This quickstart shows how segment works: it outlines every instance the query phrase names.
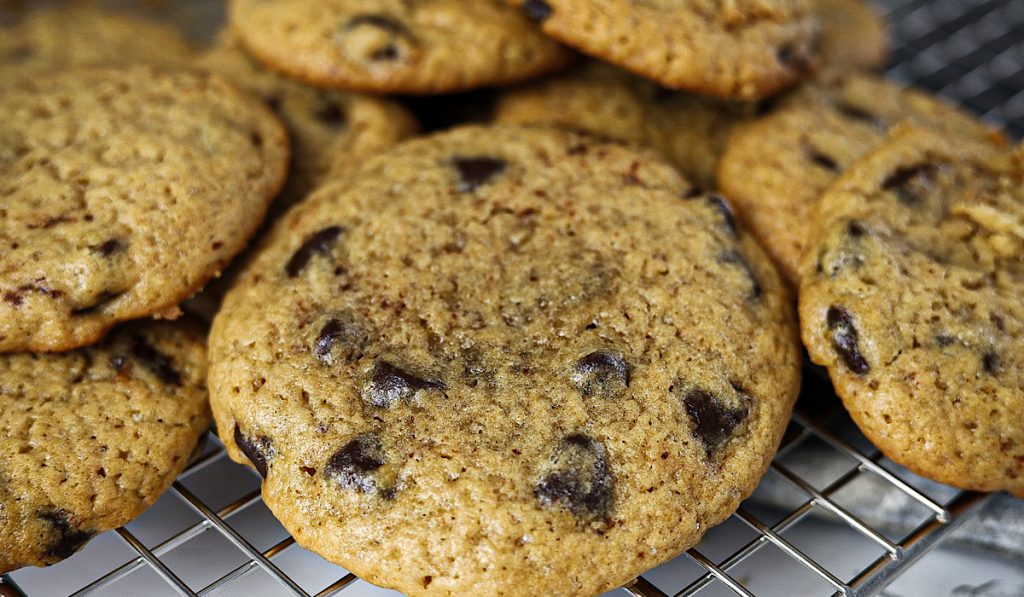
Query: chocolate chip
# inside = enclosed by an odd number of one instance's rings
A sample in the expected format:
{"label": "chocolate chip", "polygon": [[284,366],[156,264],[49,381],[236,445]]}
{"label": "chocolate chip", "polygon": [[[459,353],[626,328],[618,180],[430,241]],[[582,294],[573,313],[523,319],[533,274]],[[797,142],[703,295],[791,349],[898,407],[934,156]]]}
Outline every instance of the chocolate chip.
{"label": "chocolate chip", "polygon": [[70,312],[74,316],[85,316],[94,314],[100,311],[107,305],[119,298],[126,291],[116,292],[108,292],[102,293],[95,298],[92,303],[75,308]]}
{"label": "chocolate chip", "polygon": [[383,15],[363,14],[355,16],[346,23],[345,30],[349,31],[362,26],[374,27],[388,33],[390,41],[384,45],[372,49],[366,57],[373,61],[391,61],[401,57],[400,43],[404,40],[404,44],[414,44],[414,36],[402,23],[388,16]]}
{"label": "chocolate chip", "polygon": [[604,445],[582,433],[573,433],[562,439],[554,451],[545,472],[535,487],[534,493],[542,505],[567,510],[582,521],[592,521],[607,518],[612,506],[614,480],[609,468]]}
{"label": "chocolate chip", "polygon": [[833,172],[839,172],[839,167],[835,160],[827,155],[812,147],[806,149],[809,159],[815,164],[823,168]]}
{"label": "chocolate chip", "polygon": [[384,450],[379,436],[373,433],[365,433],[354,438],[332,455],[323,470],[325,475],[338,483],[344,488],[353,489],[365,493],[370,493],[378,488],[377,481],[373,473],[385,464]]}
{"label": "chocolate chip", "polygon": [[846,231],[848,238],[842,242],[834,249],[821,255],[818,265],[818,272],[827,274],[834,279],[838,274],[847,269],[861,267],[865,260],[859,240],[869,233],[867,229],[860,221],[852,220],[847,223]]}
{"label": "chocolate chip", "polygon": [[984,354],[982,358],[982,365],[984,370],[988,373],[994,375],[1000,373],[1003,369],[1003,363],[1001,358],[996,352],[989,351]]}
{"label": "chocolate chip", "polygon": [[716,211],[718,211],[723,220],[723,224],[728,231],[733,235],[737,235],[737,229],[734,214],[730,205],[724,198],[716,194],[710,194],[707,198]]}
{"label": "chocolate chip", "polygon": [[842,307],[832,305],[827,312],[827,326],[831,336],[833,347],[842,358],[849,369],[858,375],[862,375],[868,372],[870,368],[867,362],[858,350],[858,332],[855,327],[851,313]]}
{"label": "chocolate chip", "polygon": [[126,247],[119,239],[110,239],[97,246],[93,247],[94,251],[104,257],[108,257],[114,253],[123,251]]}
{"label": "chocolate chip", "polygon": [[367,336],[365,330],[353,317],[345,315],[338,315],[325,323],[319,332],[314,344],[313,351],[318,360],[330,366],[336,362],[351,362],[360,358],[367,342]]}
{"label": "chocolate chip", "polygon": [[866,235],[868,231],[864,224],[858,220],[850,220],[847,224],[847,234],[854,238],[860,238]]}
{"label": "chocolate chip", "polygon": [[418,392],[436,389],[443,389],[444,385],[440,381],[425,379],[395,366],[385,361],[378,361],[371,372],[370,378],[363,388],[363,399],[373,406],[389,408],[395,406],[402,401],[408,402],[412,400]]}
{"label": "chocolate chip", "polygon": [[541,23],[548,19],[552,13],[552,9],[550,5],[543,0],[525,0],[522,7],[528,18],[537,23]]}
{"label": "chocolate chip", "polygon": [[457,157],[453,161],[460,178],[457,190],[463,193],[472,192],[505,170],[508,163],[500,159],[488,157]]}
{"label": "chocolate chip", "polygon": [[64,559],[70,557],[84,545],[96,533],[74,528],[67,511],[60,509],[53,508],[40,511],[37,516],[50,524],[55,532],[54,541],[47,546],[46,555],[47,557]]}
{"label": "chocolate chip", "polygon": [[849,118],[870,124],[876,128],[883,129],[887,128],[886,122],[880,117],[871,113],[864,109],[852,105],[845,102],[836,102],[835,107],[840,113]]}
{"label": "chocolate chip", "polygon": [[752,300],[758,300],[763,294],[763,289],[752,268],[749,263],[739,251],[735,250],[730,250],[720,254],[720,262],[732,265],[741,270],[745,276],[750,282],[750,289],[748,298]]}
{"label": "chocolate chip", "polygon": [[784,45],[778,49],[776,55],[779,62],[790,69],[802,72],[809,70],[812,65],[812,61],[807,52],[791,45]]}
{"label": "chocolate chip", "polygon": [[315,114],[315,118],[321,122],[335,128],[342,128],[347,122],[347,118],[345,113],[337,103],[333,102],[326,102]]}
{"label": "chocolate chip", "polygon": [[887,177],[882,184],[882,189],[895,193],[899,201],[907,205],[919,204],[924,198],[925,193],[929,190],[931,180],[936,172],[935,166],[928,164],[919,164],[914,166],[898,169]]}
{"label": "chocolate chip", "polygon": [[294,278],[305,268],[314,256],[329,253],[345,229],[340,226],[330,226],[320,230],[307,239],[291,257],[285,267],[287,275]]}
{"label": "chocolate chip", "polygon": [[573,382],[584,396],[598,395],[604,397],[614,397],[620,394],[629,386],[632,368],[621,353],[608,350],[597,350],[581,358],[574,364],[571,376]]}
{"label": "chocolate chip", "polygon": [[262,477],[266,478],[268,471],[268,463],[271,459],[274,453],[270,439],[264,436],[258,436],[252,439],[243,434],[239,426],[236,424],[233,437],[236,444],[249,460]]}
{"label": "chocolate chip", "polygon": [[719,398],[704,389],[690,389],[683,395],[683,404],[687,414],[693,422],[693,432],[696,438],[701,442],[709,456],[716,451],[727,441],[731,438],[736,428],[741,424],[748,414],[747,408],[731,408]]}
{"label": "chocolate chip", "polygon": [[173,367],[173,360],[153,347],[140,337],[135,337],[130,348],[131,352],[142,364],[148,370],[165,384],[177,386],[181,386],[181,374]]}

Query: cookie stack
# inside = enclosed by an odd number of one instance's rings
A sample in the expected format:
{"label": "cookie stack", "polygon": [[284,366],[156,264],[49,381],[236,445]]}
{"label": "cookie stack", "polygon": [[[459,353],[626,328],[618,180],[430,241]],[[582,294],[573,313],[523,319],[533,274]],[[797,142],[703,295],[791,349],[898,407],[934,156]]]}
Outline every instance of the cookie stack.
{"label": "cookie stack", "polygon": [[[860,0],[743,0],[723,6],[673,0],[358,0],[232,0],[224,32],[203,51],[85,51],[70,57],[45,49],[66,9],[28,15],[12,31],[26,42],[0,46],[0,69],[13,69],[0,88],[0,242],[0,363],[0,459],[0,570],[66,558],[94,532],[121,525],[148,505],[180,471],[206,420],[206,386],[218,432],[232,458],[259,471],[264,501],[299,543],[371,582],[413,594],[598,594],[680,554],[733,512],[756,486],[777,448],[800,386],[800,328],[812,360],[827,366],[853,418],[890,457],[930,477],[966,487],[1024,493],[1024,389],[1018,345],[1024,319],[1024,154],[1008,152],[1003,137],[956,108],[868,73],[886,60],[885,26]],[[190,323],[119,323],[144,318],[176,319],[181,302],[228,269],[189,305],[210,315],[209,356]],[[75,19],[99,30],[125,18],[77,6]],[[464,122],[421,137],[414,112],[429,122]]]}

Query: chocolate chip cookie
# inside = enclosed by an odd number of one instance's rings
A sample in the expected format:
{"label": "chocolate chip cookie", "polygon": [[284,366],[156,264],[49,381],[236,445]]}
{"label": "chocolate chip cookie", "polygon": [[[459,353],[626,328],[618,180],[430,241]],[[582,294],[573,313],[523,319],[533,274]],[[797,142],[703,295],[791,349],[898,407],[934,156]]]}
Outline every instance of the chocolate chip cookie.
{"label": "chocolate chip cookie", "polygon": [[281,117],[288,129],[292,142],[292,166],[286,187],[275,206],[294,203],[322,182],[343,176],[366,158],[417,132],[417,124],[409,112],[397,102],[379,97],[356,93],[317,89],[264,70],[231,41],[223,39],[197,59],[196,66],[218,73],[260,98]]}
{"label": "chocolate chip cookie", "polygon": [[287,136],[277,118],[258,101],[243,94],[219,77],[198,73],[154,70],[148,66],[121,69],[95,68],[5,82],[0,87],[0,244],[0,352],[65,350],[95,342],[114,322],[154,315],[174,317],[176,305],[216,275],[243,246],[260,223],[270,201],[284,182],[288,158]]}
{"label": "chocolate chip cookie", "polygon": [[380,0],[288,0],[269,2],[262,0],[233,0],[230,5],[230,23],[243,45],[265,64],[286,74],[320,86],[389,93],[440,93],[513,82],[555,70],[568,62],[571,53],[539,32],[526,18],[500,0],[423,0],[416,2],[387,2]]}
{"label": "chocolate chip cookie", "polygon": [[800,259],[811,237],[814,207],[823,191],[854,161],[882,141],[890,128],[902,121],[911,121],[946,132],[956,137],[1002,139],[999,134],[963,111],[921,91],[906,88],[866,73],[839,74],[832,72],[785,99],[774,111],[763,117],[734,128],[720,161],[717,178],[718,188],[736,204],[740,217],[746,221],[790,281],[797,282]]}
{"label": "chocolate chip cookie", "polygon": [[130,323],[116,329],[101,344],[60,354],[0,354],[0,573],[31,565],[47,566],[70,556],[96,534],[124,525],[152,505],[183,468],[210,419],[205,387],[206,353],[203,336],[182,323]]}
{"label": "chocolate chip cookie", "polygon": [[821,39],[819,47],[820,61],[824,66],[841,68],[845,67],[868,69],[883,67],[888,58],[888,36],[886,24],[868,0],[812,0],[821,25]]}
{"label": "chocolate chip cookie", "polygon": [[725,200],[695,190],[654,154],[590,136],[550,129],[466,127],[400,145],[368,161],[355,177],[320,189],[281,220],[226,299],[211,332],[211,397],[219,431],[232,458],[252,465],[264,476],[263,499],[298,542],[368,580],[410,594],[513,594],[525,587],[542,594],[598,594],[678,554],[733,511],[757,484],[779,442],[799,384],[799,352],[789,298],[777,273],[749,235],[739,229]]}
{"label": "chocolate chip cookie", "polygon": [[172,27],[123,14],[104,11],[88,5],[34,10],[27,13],[22,21],[12,26],[0,29],[0,81],[19,76],[78,66],[117,65],[128,63],[140,63],[166,66],[183,65],[190,59],[193,49],[188,41]]}
{"label": "chocolate chip cookie", "polygon": [[778,92],[811,72],[816,64],[815,46],[819,31],[810,0],[739,0],[722,4],[695,0],[509,0],[540,25],[544,32],[586,53],[659,82],[664,86],[737,99],[755,99]]}
{"label": "chocolate chip cookie", "polygon": [[928,478],[959,487],[986,491],[1006,490],[1024,498],[1024,343],[1024,147],[1011,154],[991,146],[920,129],[899,129],[883,145],[853,164],[823,197],[818,207],[817,234],[802,263],[800,307],[804,341],[813,360],[827,367],[843,403],[868,438],[893,460]]}
{"label": "chocolate chip cookie", "polygon": [[610,66],[593,62],[571,73],[504,91],[496,102],[494,119],[498,122],[514,124],[547,124],[585,131],[609,138],[637,143],[654,148],[670,159],[687,178],[707,187],[713,186],[716,165],[729,133],[735,123],[752,117],[755,113],[754,104],[708,98],[669,89]]}

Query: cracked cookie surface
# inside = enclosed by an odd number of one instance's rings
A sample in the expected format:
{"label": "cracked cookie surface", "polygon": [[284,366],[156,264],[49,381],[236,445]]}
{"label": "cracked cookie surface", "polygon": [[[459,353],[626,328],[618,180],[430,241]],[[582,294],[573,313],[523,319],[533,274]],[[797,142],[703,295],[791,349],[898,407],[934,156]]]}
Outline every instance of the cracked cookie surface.
{"label": "cracked cookie surface", "polygon": [[260,223],[269,204],[285,180],[289,146],[282,125],[266,108],[219,77],[198,73],[133,67],[124,69],[88,68],[47,76],[6,81],[0,87],[0,267],[0,352],[65,350],[92,343],[116,322],[153,315],[174,316],[177,305],[220,271],[243,246]]}
{"label": "cracked cookie surface", "polygon": [[839,395],[861,429],[889,458],[924,476],[959,487],[1024,495],[1024,353],[1021,342],[1024,324],[1024,148],[1012,153],[962,139],[952,144],[947,136],[903,126],[874,151],[853,164],[824,196],[818,207],[817,238],[802,263],[800,307],[803,336],[812,360],[827,367]]}
{"label": "cracked cookie surface", "polygon": [[50,565],[70,556],[94,535],[126,524],[155,502],[181,471],[210,420],[205,384],[206,352],[203,336],[183,323],[130,323],[116,329],[98,345],[59,354],[0,354],[0,573],[31,565]]}
{"label": "cracked cookie surface", "polygon": [[725,519],[757,484],[781,438],[799,384],[799,353],[790,298],[766,256],[736,224],[725,200],[695,190],[654,153],[555,129],[468,127],[405,143],[372,159],[344,184],[326,185],[280,220],[226,299],[211,333],[211,398],[219,429],[231,457],[262,472],[264,500],[299,543],[375,583],[413,594],[518,594],[526,582],[535,592],[588,595],[618,586],[698,541],[707,528]]}

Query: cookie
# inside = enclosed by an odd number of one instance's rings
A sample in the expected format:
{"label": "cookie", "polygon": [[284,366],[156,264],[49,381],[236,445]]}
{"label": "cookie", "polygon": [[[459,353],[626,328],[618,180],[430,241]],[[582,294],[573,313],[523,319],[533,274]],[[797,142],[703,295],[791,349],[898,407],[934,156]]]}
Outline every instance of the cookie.
{"label": "cookie", "polygon": [[899,129],[882,146],[853,164],[823,197],[818,208],[818,233],[801,266],[800,314],[804,340],[812,360],[827,367],[840,397],[866,436],[893,460],[926,477],[958,487],[985,491],[1006,490],[1024,498],[1024,341],[1024,147],[1010,155],[990,146],[920,129]]}
{"label": "cookie", "polygon": [[417,125],[410,113],[397,102],[379,97],[349,92],[324,90],[310,87],[265,70],[251,59],[231,41],[222,40],[195,61],[198,67],[220,74],[261,99],[278,114],[286,125],[291,136],[293,157],[287,186],[274,206],[294,203],[324,181],[342,177],[366,158],[416,133]]}
{"label": "cookie", "polygon": [[216,275],[244,245],[260,223],[270,201],[284,182],[288,158],[287,134],[269,109],[217,77],[199,73],[154,70],[148,66],[122,69],[95,68],[6,82],[0,86],[0,239],[0,352],[65,350],[92,343],[117,321],[154,315],[174,317],[176,305]]}
{"label": "cookie", "polygon": [[509,0],[540,25],[545,33],[590,55],[654,80],[667,87],[687,90],[729,98],[751,100],[776,93],[807,75],[816,65],[815,48],[818,26],[810,0],[737,0],[725,6],[694,0]]}
{"label": "cookie", "polygon": [[28,565],[45,566],[69,557],[96,534],[122,526],[151,506],[182,470],[210,420],[205,384],[206,354],[203,336],[182,323],[133,323],[117,328],[100,344],[62,354],[0,354],[0,574]]}
{"label": "cookie", "polygon": [[654,148],[671,160],[686,177],[706,187],[713,187],[716,164],[730,131],[736,123],[755,115],[755,104],[713,99],[668,89],[610,66],[594,62],[572,73],[504,91],[497,100],[494,117],[497,122],[513,124],[546,124],[585,131],[604,137],[636,143]]}
{"label": "cookie", "polygon": [[231,457],[264,474],[263,499],[299,543],[371,582],[412,594],[518,594],[525,585],[538,594],[596,594],[619,585],[696,543],[706,529],[727,517],[758,482],[780,440],[797,390],[800,358],[789,298],[778,274],[750,236],[737,229],[726,201],[694,190],[657,155],[593,137],[551,129],[466,127],[403,144],[367,162],[357,176],[322,188],[281,220],[228,296],[211,329],[211,399],[219,430]]}
{"label": "cookie", "polygon": [[130,63],[176,66],[185,65],[192,55],[193,49],[189,42],[172,27],[120,13],[107,12],[90,6],[75,5],[68,7],[34,10],[27,13],[21,22],[6,28],[0,28],[0,80],[80,66],[119,65]]}
{"label": "cookie", "polygon": [[735,203],[740,217],[744,219],[790,281],[797,282],[800,259],[811,237],[814,207],[821,194],[848,166],[883,140],[888,130],[901,121],[912,121],[960,137],[1001,139],[989,127],[959,109],[921,91],[905,88],[870,74],[858,73],[839,74],[830,73],[786,99],[769,115],[734,128],[720,160],[717,178],[718,188]]}
{"label": "cookie", "polygon": [[379,0],[287,0],[270,3],[259,0],[232,0],[229,11],[232,28],[244,46],[265,64],[288,75],[320,86],[386,93],[442,93],[513,82],[558,69],[569,61],[571,53],[542,34],[523,16],[500,0],[431,0],[398,3]]}
{"label": "cookie", "polygon": [[821,38],[819,48],[820,63],[829,67],[871,69],[883,67],[888,59],[888,34],[885,22],[867,0],[813,0],[814,7],[821,24]]}

